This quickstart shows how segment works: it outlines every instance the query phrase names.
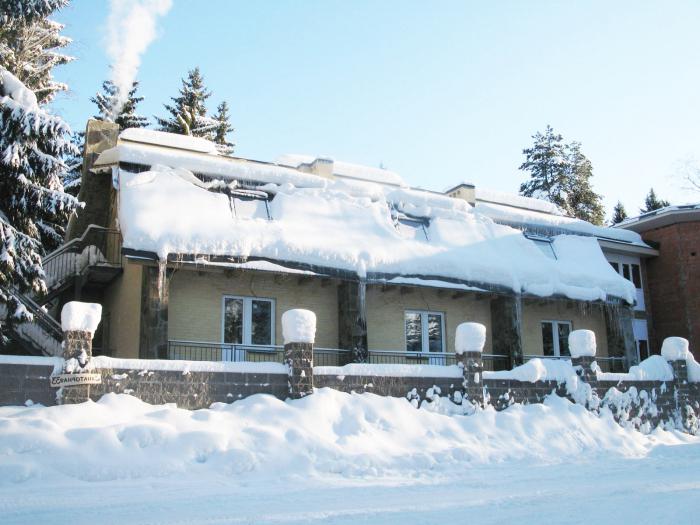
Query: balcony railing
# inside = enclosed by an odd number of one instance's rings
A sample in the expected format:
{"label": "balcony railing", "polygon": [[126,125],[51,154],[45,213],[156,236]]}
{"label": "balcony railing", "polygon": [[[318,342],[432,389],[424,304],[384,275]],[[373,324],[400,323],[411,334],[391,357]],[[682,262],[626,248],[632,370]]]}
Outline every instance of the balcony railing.
{"label": "balcony railing", "polygon": [[[167,359],[208,361],[284,362],[284,347],[279,345],[245,345],[211,342],[204,342],[181,340],[169,340]],[[433,352],[425,353],[398,351],[381,351],[369,350],[368,363],[379,364],[412,364],[455,365],[456,361],[454,354]],[[314,347],[314,366],[341,366],[352,362],[352,352],[348,350],[318,347]],[[489,354],[483,354],[484,370],[503,370],[509,368],[510,360],[508,356],[501,356]]]}
{"label": "balcony railing", "polygon": [[73,239],[45,257],[42,262],[46,278],[47,287],[50,292],[61,287],[73,277],[81,274],[87,267],[100,266],[116,268],[121,268],[121,235],[118,230],[105,228],[95,225],[90,225],[80,238]]}

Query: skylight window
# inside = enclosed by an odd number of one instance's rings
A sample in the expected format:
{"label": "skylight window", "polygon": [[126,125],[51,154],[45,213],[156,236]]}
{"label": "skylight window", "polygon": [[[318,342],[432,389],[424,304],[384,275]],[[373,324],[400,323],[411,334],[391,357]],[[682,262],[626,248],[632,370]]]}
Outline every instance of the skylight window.
{"label": "skylight window", "polygon": [[269,195],[265,192],[257,190],[235,189],[228,192],[232,214],[237,219],[262,219],[271,220],[269,205]]}
{"label": "skylight window", "polygon": [[400,236],[407,239],[411,239],[423,241],[429,241],[427,230],[429,223],[429,218],[411,216],[392,208],[392,218],[394,225]]}
{"label": "skylight window", "polygon": [[524,232],[523,235],[528,239],[533,242],[544,255],[551,259],[557,260],[556,253],[553,246],[551,238],[546,236],[532,233]]}

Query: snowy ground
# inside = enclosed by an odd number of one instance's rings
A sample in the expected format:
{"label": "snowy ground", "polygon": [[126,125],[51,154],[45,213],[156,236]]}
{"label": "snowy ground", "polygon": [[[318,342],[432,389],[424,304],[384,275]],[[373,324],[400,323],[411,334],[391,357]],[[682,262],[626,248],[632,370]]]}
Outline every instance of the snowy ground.
{"label": "snowy ground", "polygon": [[261,394],[230,405],[214,405],[211,409],[191,412],[168,406],[151,406],[125,395],[107,395],[98,403],[59,407],[0,407],[0,523],[254,523],[258,524],[311,523],[502,523],[518,519],[520,523],[700,523],[700,439],[660,429],[647,436],[620,427],[607,416],[596,417],[562,399],[550,398],[544,405],[514,406],[499,414],[489,410],[470,416],[455,415],[454,405],[443,402],[416,411],[407,401],[370,395],[347,395],[326,388],[303,400],[285,403]]}

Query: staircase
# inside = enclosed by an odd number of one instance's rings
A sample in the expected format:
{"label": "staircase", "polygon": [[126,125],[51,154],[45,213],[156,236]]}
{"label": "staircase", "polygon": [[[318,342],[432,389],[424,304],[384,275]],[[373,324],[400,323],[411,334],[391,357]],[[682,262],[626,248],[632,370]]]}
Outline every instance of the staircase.
{"label": "staircase", "polygon": [[[32,297],[19,293],[13,294],[33,317],[33,321],[13,326],[10,330],[10,337],[20,348],[23,353],[37,355],[62,356],[62,330],[60,325],[48,312],[45,305],[60,296],[70,301],[70,295],[78,296],[80,288],[88,284],[94,287],[104,287],[121,273],[121,237],[119,231],[94,225],[90,225],[81,237],[71,240],[44,258],[42,262],[46,278],[47,293],[40,297]],[[0,305],[0,318],[4,318],[5,307]]]}

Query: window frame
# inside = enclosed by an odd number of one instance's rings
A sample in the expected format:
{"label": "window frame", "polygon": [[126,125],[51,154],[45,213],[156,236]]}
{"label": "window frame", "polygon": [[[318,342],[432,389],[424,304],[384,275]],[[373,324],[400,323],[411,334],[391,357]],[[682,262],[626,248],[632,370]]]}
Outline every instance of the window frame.
{"label": "window frame", "polygon": [[[404,351],[411,354],[429,354],[446,353],[445,313],[439,311],[412,309],[405,309],[403,322],[404,326]],[[408,343],[406,329],[406,314],[419,314],[421,319],[421,350],[417,352],[408,349]],[[429,350],[429,337],[423,337],[423,334],[428,334],[428,319],[430,315],[437,315],[440,317],[441,325],[441,348],[440,352],[434,352]]]}
{"label": "window frame", "polygon": [[553,351],[555,355],[551,356],[546,356],[544,352],[544,340],[541,341],[542,356],[546,358],[566,358],[571,356],[563,355],[561,353],[561,349],[559,344],[558,327],[559,324],[568,325],[570,334],[573,330],[573,322],[568,320],[546,319],[542,319],[540,322],[540,336],[542,336],[542,323],[550,323],[552,328]]}
{"label": "window frame", "polygon": [[[243,346],[260,347],[275,346],[276,342],[276,300],[271,298],[252,296],[244,296],[238,295],[226,294],[222,296],[221,305],[221,324],[220,337],[222,344],[227,344]],[[271,325],[270,329],[271,341],[269,345],[252,344],[252,301],[267,302],[271,304]],[[226,303],[227,299],[234,299],[243,301],[242,332],[242,343],[229,343],[225,341],[226,309]]]}

